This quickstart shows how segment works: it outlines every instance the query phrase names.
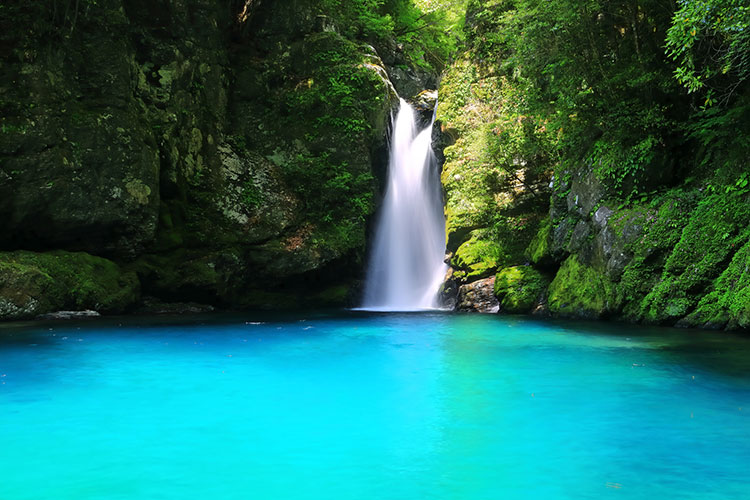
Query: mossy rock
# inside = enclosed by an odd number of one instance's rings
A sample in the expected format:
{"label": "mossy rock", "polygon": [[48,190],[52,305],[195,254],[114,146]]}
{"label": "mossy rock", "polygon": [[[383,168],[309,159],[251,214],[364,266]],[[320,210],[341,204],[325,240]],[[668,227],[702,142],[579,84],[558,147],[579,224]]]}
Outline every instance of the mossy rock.
{"label": "mossy rock", "polygon": [[743,246],[750,238],[750,205],[747,195],[740,193],[724,193],[710,195],[702,200],[691,214],[687,226],[681,231],[679,240],[671,250],[660,279],[637,306],[637,318],[649,323],[673,323],[686,316],[697,306],[703,295],[707,293],[737,249]]}
{"label": "mossy rock", "polygon": [[502,269],[496,276],[494,287],[495,294],[500,302],[501,311],[511,313],[528,313],[541,303],[550,281],[549,277],[530,266],[515,266]]}
{"label": "mossy rock", "polygon": [[572,255],[562,265],[549,287],[548,305],[550,310],[553,314],[568,317],[598,318],[612,316],[620,312],[623,302],[622,295],[616,284],[609,280],[606,274],[592,267],[582,264],[576,255]]}
{"label": "mossy rock", "polygon": [[472,281],[490,276],[497,270],[498,266],[502,264],[506,259],[506,253],[500,244],[491,240],[486,240],[475,234],[475,235],[459,247],[451,262],[451,264],[455,270],[454,277],[464,281]]}
{"label": "mossy rock", "polygon": [[16,251],[12,252],[0,252],[0,319],[30,319],[40,314],[61,310],[78,310],[91,309],[103,312],[122,312],[135,303],[139,297],[139,283],[135,274],[122,271],[118,265],[108,260],[81,252],[73,253],[60,251],[41,253]]}
{"label": "mossy rock", "polygon": [[543,267],[549,267],[554,265],[554,261],[551,250],[552,240],[552,222],[550,218],[545,218],[541,223],[539,229],[526,250],[525,254],[530,261],[534,264]]}
{"label": "mossy rock", "polygon": [[701,299],[696,308],[686,319],[684,323],[687,326],[695,326],[719,328],[726,326],[731,329],[739,328],[750,329],[750,241],[748,241],[734,256],[727,268],[715,281],[710,292]]}

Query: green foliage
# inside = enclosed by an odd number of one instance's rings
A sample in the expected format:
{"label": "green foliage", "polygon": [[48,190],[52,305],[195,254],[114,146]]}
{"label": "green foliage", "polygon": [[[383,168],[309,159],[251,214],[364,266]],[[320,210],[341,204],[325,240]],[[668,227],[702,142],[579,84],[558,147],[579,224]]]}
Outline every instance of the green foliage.
{"label": "green foliage", "polygon": [[672,101],[678,85],[672,80],[662,47],[664,34],[658,30],[672,18],[658,1],[633,2],[622,0],[616,2],[563,0],[556,2],[538,2],[530,0],[494,0],[487,2],[471,1],[467,18],[467,46],[474,59],[488,67],[486,71],[506,76],[518,90],[515,113],[524,120],[525,130],[502,134],[498,151],[498,164],[506,164],[514,157],[535,157],[539,165],[559,165],[559,172],[589,165],[614,192],[627,197],[631,191],[645,189],[649,171],[668,170],[671,159],[670,148],[674,143],[673,130],[684,111]]}
{"label": "green foliage", "polygon": [[306,40],[304,50],[298,57],[305,58],[312,52],[311,61],[306,61],[307,67],[299,66],[301,70],[310,69],[293,77],[298,81],[293,89],[280,89],[281,109],[271,111],[277,116],[269,116],[269,120],[283,120],[285,129],[295,129],[303,125],[310,141],[315,143],[316,135],[333,133],[348,143],[356,142],[373,130],[368,118],[375,109],[382,108],[387,92],[384,83],[373,70],[364,65],[366,61],[361,48],[334,33],[319,33],[311,36]]}
{"label": "green foliage", "polygon": [[683,0],[675,13],[666,38],[667,54],[679,64],[675,70],[675,77],[690,92],[700,92],[705,98],[703,106],[728,103],[736,89],[750,77],[750,7],[745,0]]}
{"label": "green foliage", "polygon": [[619,285],[626,301],[625,312],[631,316],[639,317],[638,309],[641,299],[649,293],[659,284],[666,261],[680,240],[684,227],[688,224],[699,199],[699,192],[692,190],[675,189],[652,200],[650,204],[619,211],[608,220],[610,228],[618,238],[626,241],[625,250],[632,258],[622,274]]}
{"label": "green foliage", "polygon": [[298,154],[284,172],[288,183],[304,202],[305,216],[321,225],[322,230],[339,241],[345,241],[353,238],[358,229],[364,227],[367,217],[373,211],[372,188],[374,180],[370,172],[354,173],[350,170],[347,161],[336,161],[329,152],[324,152],[319,154]]}
{"label": "green foliage", "polygon": [[[519,202],[529,204],[528,198],[538,201],[539,205],[545,206],[547,199],[543,191],[537,192],[534,185],[547,184],[554,138],[537,118],[521,113],[525,103],[525,85],[521,82],[489,72],[487,68],[476,64],[469,56],[456,61],[445,75],[441,85],[442,98],[439,103],[437,115],[443,129],[456,138],[455,143],[444,150],[445,158],[442,180],[447,196],[446,212],[449,250],[454,251],[468,235],[463,229],[483,227],[492,229],[486,236],[509,242],[529,241],[532,234],[519,238],[519,233],[525,234],[526,226],[519,232],[512,226],[534,220],[521,212],[534,210],[529,206],[519,212]],[[523,252],[522,248],[511,253],[518,256]]]}
{"label": "green foliage", "polygon": [[[588,228],[588,237],[563,264],[550,287],[549,307],[555,314],[596,317],[625,315],[629,318],[668,323],[688,316],[688,324],[744,325],[750,323],[750,305],[739,284],[747,282],[747,253],[743,249],[749,240],[750,152],[750,95],[747,84],[750,56],[747,1],[735,0],[684,0],[670,6],[658,0],[601,0],[542,2],[531,0],[471,0],[466,17],[465,53],[445,76],[438,115],[454,142],[447,150],[443,182],[446,189],[449,241],[461,243],[479,227],[485,228],[482,241],[506,243],[512,235],[489,235],[497,222],[492,213],[507,216],[512,205],[508,181],[515,169],[540,174],[555,168],[552,220],[545,221],[525,252],[537,267],[554,266],[550,247],[560,253],[576,227]],[[594,210],[587,214],[569,212],[570,190],[584,197],[595,190]],[[602,197],[616,210],[607,222],[590,220]]]}
{"label": "green foliage", "polygon": [[394,40],[403,50],[409,64],[440,72],[455,49],[460,25],[463,19],[463,7],[466,0],[436,0],[415,2],[411,0],[324,0],[321,4],[321,12],[334,17],[343,33],[349,39],[366,41],[378,47],[389,50]]}
{"label": "green foliage", "polygon": [[258,187],[252,180],[247,180],[244,184],[242,188],[241,198],[246,207],[253,209],[259,207],[263,202],[263,193]]}
{"label": "green foliage", "polygon": [[716,106],[701,110],[695,113],[690,122],[684,127],[688,138],[695,146],[697,151],[695,157],[699,176],[710,180],[709,191],[722,190],[723,185],[731,188],[739,187],[747,171],[747,160],[750,156],[750,144],[746,139],[750,131],[750,101],[746,96],[731,105],[723,108]]}
{"label": "green foliage", "polygon": [[[273,65],[264,68],[263,78],[270,82],[281,82],[262,98],[265,113],[257,128],[261,132],[234,136],[230,140],[238,151],[265,149],[279,168],[285,184],[300,203],[297,224],[312,228],[312,239],[323,246],[341,251],[363,246],[366,220],[373,210],[374,181],[369,161],[371,144],[381,135],[389,108],[387,86],[372,67],[368,50],[335,32],[312,33],[290,47],[281,66]],[[243,186],[242,199],[247,208],[256,208],[263,203],[262,194],[250,180]]]}

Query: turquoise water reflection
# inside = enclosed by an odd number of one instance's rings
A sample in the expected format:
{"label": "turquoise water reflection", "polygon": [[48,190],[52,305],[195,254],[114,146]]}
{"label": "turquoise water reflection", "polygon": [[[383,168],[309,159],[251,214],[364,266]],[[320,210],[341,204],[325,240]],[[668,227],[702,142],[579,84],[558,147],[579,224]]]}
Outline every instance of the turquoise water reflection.
{"label": "turquoise water reflection", "polygon": [[493,499],[670,498],[721,499],[750,497],[750,340],[725,333],[565,323],[475,315],[346,313],[337,315],[302,315],[287,319],[269,316],[200,318],[181,323],[138,319],[68,325],[59,323],[0,328],[0,499],[162,498],[167,499]]}

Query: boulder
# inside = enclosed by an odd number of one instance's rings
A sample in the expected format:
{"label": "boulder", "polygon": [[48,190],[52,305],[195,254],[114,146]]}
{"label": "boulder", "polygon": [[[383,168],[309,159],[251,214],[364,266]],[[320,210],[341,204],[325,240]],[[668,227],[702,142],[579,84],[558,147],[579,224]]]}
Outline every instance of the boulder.
{"label": "boulder", "polygon": [[494,292],[495,276],[476,281],[459,287],[457,299],[457,310],[464,311],[486,313],[498,313],[500,306],[499,302]]}
{"label": "boulder", "polygon": [[538,309],[546,302],[545,297],[551,279],[531,266],[515,266],[502,269],[495,277],[494,290],[496,296],[500,302],[500,311],[510,313],[529,313]]}

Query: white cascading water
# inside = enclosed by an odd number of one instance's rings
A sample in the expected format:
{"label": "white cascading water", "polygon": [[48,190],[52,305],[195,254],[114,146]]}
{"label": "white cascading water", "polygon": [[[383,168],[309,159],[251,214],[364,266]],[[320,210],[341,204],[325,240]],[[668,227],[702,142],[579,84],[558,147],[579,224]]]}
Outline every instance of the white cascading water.
{"label": "white cascading water", "polygon": [[443,211],[441,185],[435,157],[432,147],[432,123],[421,131],[417,130],[416,111],[402,98],[392,134],[387,185],[375,236],[367,278],[363,308],[372,310],[403,311],[433,309],[438,307],[438,291],[447,270],[444,260],[445,248],[445,221]]}

